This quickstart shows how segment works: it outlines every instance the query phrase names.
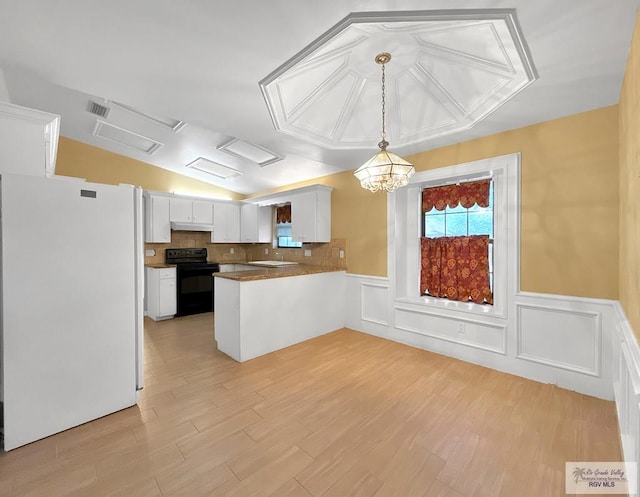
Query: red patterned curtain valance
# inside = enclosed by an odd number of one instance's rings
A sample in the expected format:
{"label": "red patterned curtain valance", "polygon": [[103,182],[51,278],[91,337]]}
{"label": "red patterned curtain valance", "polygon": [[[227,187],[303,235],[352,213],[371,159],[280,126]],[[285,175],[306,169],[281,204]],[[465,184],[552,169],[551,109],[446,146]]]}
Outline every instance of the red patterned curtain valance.
{"label": "red patterned curtain valance", "polygon": [[287,223],[291,223],[291,204],[286,205],[277,207],[276,212],[276,220],[277,224]]}
{"label": "red patterned curtain valance", "polygon": [[421,277],[420,286],[421,294],[426,294],[436,297],[441,297],[466,302],[471,301],[480,304],[493,304],[493,297],[490,285],[488,250],[489,239],[487,235],[429,238],[421,237]]}
{"label": "red patterned curtain valance", "polygon": [[429,188],[422,190],[422,206],[423,212],[428,212],[434,207],[439,211],[443,210],[448,206],[453,209],[459,204],[466,208],[470,208],[476,203],[481,207],[487,207],[489,204],[489,189],[491,179],[477,181],[455,185],[451,185]]}

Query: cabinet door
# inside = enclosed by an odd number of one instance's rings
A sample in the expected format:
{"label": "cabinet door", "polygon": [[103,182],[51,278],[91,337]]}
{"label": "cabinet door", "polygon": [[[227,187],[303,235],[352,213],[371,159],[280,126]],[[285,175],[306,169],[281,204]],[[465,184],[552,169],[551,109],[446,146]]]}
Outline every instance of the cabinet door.
{"label": "cabinet door", "polygon": [[258,218],[257,223],[258,235],[257,242],[262,243],[268,243],[272,241],[274,228],[274,214],[271,206],[258,207]]}
{"label": "cabinet door", "polygon": [[213,243],[236,243],[240,242],[240,205],[228,203],[214,203],[213,208],[213,230],[211,239]]}
{"label": "cabinet door", "polygon": [[211,202],[203,201],[198,201],[194,200],[192,203],[192,220],[196,223],[209,224],[213,224],[213,206]]}
{"label": "cabinet door", "polygon": [[224,243],[225,241],[227,230],[226,204],[218,203],[214,203],[213,208],[213,226],[214,226],[211,239],[212,243]]}
{"label": "cabinet door", "polygon": [[154,243],[171,243],[170,218],[170,203],[169,198],[157,196],[145,196],[145,242]]}
{"label": "cabinet door", "polygon": [[170,198],[170,222],[192,222],[192,201],[190,200],[178,198]]}
{"label": "cabinet door", "polygon": [[236,243],[240,242],[240,205],[232,204],[227,204],[227,243]]}
{"label": "cabinet door", "polygon": [[258,205],[254,204],[243,204],[241,207],[241,242],[254,242],[258,241]]}
{"label": "cabinet door", "polygon": [[300,242],[311,242],[315,241],[316,205],[316,198],[315,193],[303,193],[295,195],[291,198],[292,234],[293,241]]}
{"label": "cabinet door", "polygon": [[159,280],[159,316],[168,316],[176,314],[177,310],[176,280],[175,278],[174,278],[164,278]]}

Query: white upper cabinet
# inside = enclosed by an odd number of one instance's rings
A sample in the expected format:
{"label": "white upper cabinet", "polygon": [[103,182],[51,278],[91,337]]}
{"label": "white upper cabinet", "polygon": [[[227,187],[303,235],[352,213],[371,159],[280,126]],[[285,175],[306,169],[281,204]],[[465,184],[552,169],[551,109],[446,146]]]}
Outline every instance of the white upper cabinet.
{"label": "white upper cabinet", "polygon": [[193,222],[201,224],[213,224],[213,202],[194,200],[192,203],[192,216]]}
{"label": "white upper cabinet", "polygon": [[170,222],[207,224],[213,224],[213,202],[198,200],[192,200],[173,196],[170,200]]}
{"label": "white upper cabinet", "polygon": [[273,221],[272,209],[270,206],[262,207],[255,204],[244,203],[241,208],[241,242],[252,243],[267,243],[272,241]]}
{"label": "white upper cabinet", "polygon": [[187,223],[192,222],[192,201],[187,199],[179,198],[170,198],[170,222],[182,222]]}
{"label": "white upper cabinet", "polygon": [[292,221],[291,226],[293,241],[305,243],[318,242],[329,242],[331,238],[331,189],[326,187],[320,187],[319,185],[314,188],[298,192],[290,196]]}
{"label": "white upper cabinet", "polygon": [[144,197],[145,219],[145,242],[152,243],[171,243],[170,218],[170,198],[165,196],[155,195],[145,192]]}
{"label": "white upper cabinet", "polygon": [[7,103],[0,102],[0,173],[13,173],[37,176],[50,176],[54,175],[58,145],[60,116]]}
{"label": "white upper cabinet", "polygon": [[214,243],[240,243],[240,205],[234,203],[214,202],[213,213],[213,224],[214,228],[212,234],[211,241]]}

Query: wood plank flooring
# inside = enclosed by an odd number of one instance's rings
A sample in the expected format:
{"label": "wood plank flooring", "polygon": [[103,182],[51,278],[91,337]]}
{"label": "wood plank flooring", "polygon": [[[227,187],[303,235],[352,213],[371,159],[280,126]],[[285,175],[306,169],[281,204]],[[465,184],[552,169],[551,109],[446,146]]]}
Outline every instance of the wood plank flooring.
{"label": "wood plank flooring", "polygon": [[564,495],[564,461],[621,461],[621,455],[614,404],[344,329],[240,365],[214,349],[212,313],[158,322],[146,321],[146,385],[139,405],[0,455],[0,497],[115,496],[147,497],[210,496],[239,497],[263,496],[286,497],[556,497]]}

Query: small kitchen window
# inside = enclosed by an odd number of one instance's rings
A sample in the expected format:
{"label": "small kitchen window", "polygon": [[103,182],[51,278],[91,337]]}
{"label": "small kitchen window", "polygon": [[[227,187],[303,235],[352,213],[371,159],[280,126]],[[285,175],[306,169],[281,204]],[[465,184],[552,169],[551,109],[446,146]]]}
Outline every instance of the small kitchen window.
{"label": "small kitchen window", "polygon": [[292,236],[291,227],[291,223],[278,223],[276,226],[276,233],[278,245],[279,248],[302,248],[302,242],[297,242],[293,241]]}
{"label": "small kitchen window", "polygon": [[278,248],[302,248],[302,242],[294,242],[292,236],[291,213],[291,204],[289,203],[277,207],[276,212],[276,235]]}

